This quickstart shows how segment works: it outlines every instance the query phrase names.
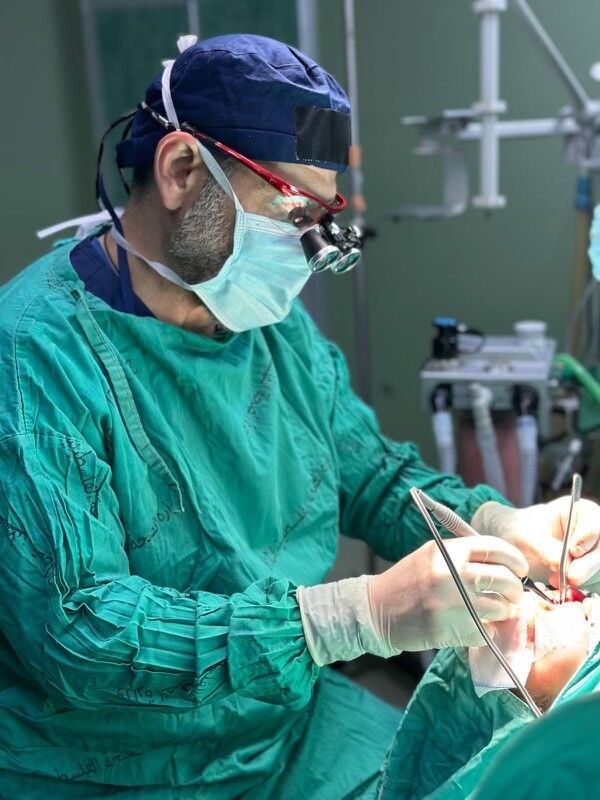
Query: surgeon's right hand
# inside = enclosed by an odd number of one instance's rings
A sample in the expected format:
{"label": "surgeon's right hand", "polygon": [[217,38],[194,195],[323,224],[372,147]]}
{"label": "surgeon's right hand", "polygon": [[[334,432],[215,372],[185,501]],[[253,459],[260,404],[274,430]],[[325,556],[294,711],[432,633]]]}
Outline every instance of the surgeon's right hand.
{"label": "surgeon's right hand", "polygon": [[[297,594],[308,649],[318,665],[351,660],[366,652],[387,658],[404,650],[416,651],[449,646],[476,646],[485,643],[467,610],[443,558],[434,542],[429,542],[381,574],[348,579],[306,588],[299,586]],[[479,615],[492,634],[494,623],[507,619],[515,613],[524,591],[520,579],[528,574],[528,563],[516,547],[494,536],[479,536],[446,541],[446,547]]]}

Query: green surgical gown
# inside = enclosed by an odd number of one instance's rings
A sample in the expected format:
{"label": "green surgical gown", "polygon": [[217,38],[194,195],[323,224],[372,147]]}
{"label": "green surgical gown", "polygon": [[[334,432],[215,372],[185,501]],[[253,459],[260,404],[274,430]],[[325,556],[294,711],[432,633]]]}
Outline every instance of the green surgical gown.
{"label": "green surgical gown", "polygon": [[366,540],[381,556],[396,560],[428,538],[407,491],[415,484],[468,518],[483,501],[497,497],[488,487],[466,490],[459,480],[424,466],[414,445],[393,443],[379,433],[373,414],[353,395],[340,351],[322,337],[298,303],[283,323],[215,340],[148,318],[117,312],[86,291],[70,264],[71,239],[31,266],[0,290],[0,798],[217,798],[310,798],[314,800],[373,797],[384,754],[398,724],[398,713],[312,661],[304,637],[294,589],[323,581],[335,560],[339,532]]}

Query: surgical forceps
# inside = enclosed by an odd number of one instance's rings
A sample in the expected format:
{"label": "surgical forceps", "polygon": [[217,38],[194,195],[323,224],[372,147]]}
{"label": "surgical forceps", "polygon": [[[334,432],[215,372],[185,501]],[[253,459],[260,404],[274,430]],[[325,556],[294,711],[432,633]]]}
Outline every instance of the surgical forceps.
{"label": "surgical forceps", "polygon": [[[452,510],[446,506],[433,500],[421,490],[416,489],[419,494],[425,508],[429,511],[442,527],[457,536],[463,537],[467,536],[480,535],[477,531]],[[529,576],[521,579],[523,587],[530,590],[549,603],[553,603],[553,600],[540,589]]]}
{"label": "surgical forceps", "polygon": [[540,718],[542,713],[525,686],[518,677],[500,650],[491,637],[480,619],[466,590],[451,558],[429,512],[425,506],[422,499],[423,493],[416,487],[412,487],[410,491],[411,497],[425,521],[447,565],[451,575],[472,619],[486,643],[513,682],[524,700],[536,718]]}
{"label": "surgical forceps", "polygon": [[564,537],[558,575],[559,601],[562,605],[566,600],[567,582],[567,574],[569,550],[569,544],[576,512],[576,505],[581,497],[582,489],[582,476],[576,473],[573,476],[569,512],[566,531]]}

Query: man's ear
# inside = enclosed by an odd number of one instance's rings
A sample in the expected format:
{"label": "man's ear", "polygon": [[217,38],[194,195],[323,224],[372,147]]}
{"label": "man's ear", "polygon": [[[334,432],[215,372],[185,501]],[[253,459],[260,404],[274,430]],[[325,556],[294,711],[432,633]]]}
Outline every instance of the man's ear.
{"label": "man's ear", "polygon": [[155,183],[164,206],[171,211],[176,211],[189,204],[190,198],[195,197],[206,179],[207,172],[196,141],[192,135],[181,131],[176,131],[167,134],[159,142],[156,149],[154,161],[154,175]]}

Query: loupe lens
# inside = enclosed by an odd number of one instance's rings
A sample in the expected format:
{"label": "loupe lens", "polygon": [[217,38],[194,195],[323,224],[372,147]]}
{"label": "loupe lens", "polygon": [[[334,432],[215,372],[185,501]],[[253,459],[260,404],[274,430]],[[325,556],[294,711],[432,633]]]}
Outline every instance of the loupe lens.
{"label": "loupe lens", "polygon": [[340,258],[340,252],[338,248],[329,245],[323,248],[310,259],[308,263],[310,268],[313,273],[318,273],[330,269],[335,270]]}
{"label": "loupe lens", "polygon": [[360,259],[361,255],[360,249],[352,248],[348,253],[341,255],[337,263],[331,266],[332,271],[336,274],[343,274],[354,268]]}
{"label": "loupe lens", "polygon": [[340,257],[340,252],[338,248],[332,245],[328,244],[321,234],[317,229],[311,229],[304,234],[301,238],[301,242],[306,259],[311,270],[314,273],[322,272],[329,268],[334,269]]}

